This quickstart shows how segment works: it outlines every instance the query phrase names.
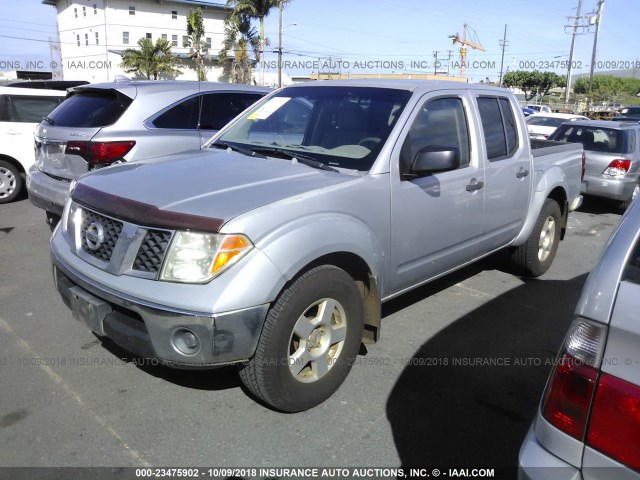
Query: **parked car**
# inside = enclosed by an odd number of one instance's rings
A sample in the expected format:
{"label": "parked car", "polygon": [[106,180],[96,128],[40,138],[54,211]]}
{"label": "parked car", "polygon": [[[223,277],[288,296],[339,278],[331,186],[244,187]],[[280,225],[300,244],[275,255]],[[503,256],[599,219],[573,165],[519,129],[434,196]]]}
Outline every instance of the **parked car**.
{"label": "parked car", "polygon": [[101,169],[79,179],[51,241],[56,287],[74,315],[100,336],[106,336],[129,351],[177,366],[204,367],[239,362],[242,381],[254,395],[282,412],[307,410],[328,398],[345,379],[362,342],[371,343],[379,339],[381,303],[503,248],[508,248],[516,273],[539,277],[551,266],[571,209],[579,206],[582,146],[534,140],[533,151],[517,101],[508,89],[455,82],[367,80],[293,84],[263,99],[212,138],[205,149]]}
{"label": "parked car", "polygon": [[543,105],[532,104],[528,104],[523,108],[527,108],[533,110],[537,113],[552,113],[552,111],[550,107]]}
{"label": "parked car", "polygon": [[519,480],[578,479],[583,480],[640,479],[640,322],[637,315],[640,310],[640,203],[635,201],[625,213],[585,285],[575,311],[575,317],[561,348],[543,395],[538,412],[522,446],[519,457]]}
{"label": "parked car", "polygon": [[637,196],[639,191],[640,161],[640,124],[606,121],[576,121],[560,126],[548,139],[552,140],[579,143],[583,145],[586,155],[585,173],[582,185],[581,192],[586,195],[619,200],[622,209],[627,208],[630,202]]}
{"label": "parked car", "polygon": [[538,113],[536,110],[530,108],[524,107],[521,109],[525,118],[533,114]]}
{"label": "parked car", "polygon": [[530,138],[537,139],[548,139],[551,134],[564,122],[579,120],[590,120],[586,116],[570,114],[556,113],[536,113],[526,117],[526,122]]}
{"label": "parked car", "polygon": [[619,114],[615,115],[613,119],[615,121],[629,121],[640,122],[640,106],[627,107],[622,109]]}
{"label": "parked car", "polygon": [[33,164],[35,159],[33,146],[35,129],[38,123],[64,100],[65,92],[48,90],[22,89],[11,87],[0,87],[0,204],[11,202],[21,194],[24,184],[26,173]]}
{"label": "parked car", "polygon": [[69,190],[69,183],[84,173],[115,163],[155,157],[198,148],[229,121],[271,90],[267,88],[225,83],[177,81],[118,81],[109,83],[93,84],[72,88],[64,104],[52,112],[37,128],[35,141],[36,161],[29,173],[27,184],[30,199],[34,205],[45,210],[48,223],[53,226],[58,222]]}

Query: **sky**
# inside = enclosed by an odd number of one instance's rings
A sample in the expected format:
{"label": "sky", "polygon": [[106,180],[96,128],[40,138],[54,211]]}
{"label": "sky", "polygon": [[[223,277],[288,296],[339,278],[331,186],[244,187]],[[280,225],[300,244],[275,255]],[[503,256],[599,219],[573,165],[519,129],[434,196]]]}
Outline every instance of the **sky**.
{"label": "sky", "polygon": [[[507,24],[507,46],[504,59],[504,70],[549,70],[565,75],[572,37],[564,26],[574,21],[566,18],[576,14],[577,0],[396,0],[292,0],[283,12],[283,44],[285,72],[291,75],[307,75],[318,72],[363,73],[433,73],[435,50],[441,63],[439,71],[447,70],[445,61],[451,51],[452,59],[448,69],[451,74],[459,74],[459,45],[453,46],[449,35],[461,34],[465,23],[471,27],[469,37],[486,49],[482,52],[469,48],[465,73],[472,81],[495,80],[499,74],[502,49],[499,44]],[[0,0],[0,71],[11,70],[5,67],[13,60],[50,63],[53,59],[48,42],[56,33],[55,8],[41,4],[40,0]],[[636,66],[640,78],[640,0],[605,0],[598,42],[596,71]],[[574,75],[589,72],[595,27],[576,37],[574,60]],[[274,72],[278,42],[278,12],[275,8],[266,19],[266,34],[272,43],[266,49],[267,71]],[[598,0],[582,0],[581,16],[596,11]]]}

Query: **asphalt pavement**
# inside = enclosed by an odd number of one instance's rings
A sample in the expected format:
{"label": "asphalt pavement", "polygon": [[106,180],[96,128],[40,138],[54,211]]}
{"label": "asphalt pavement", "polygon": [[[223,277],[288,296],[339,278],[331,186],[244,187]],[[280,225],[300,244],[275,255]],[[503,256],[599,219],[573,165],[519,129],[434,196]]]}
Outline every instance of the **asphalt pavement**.
{"label": "asphalt pavement", "polygon": [[385,304],[381,341],[363,350],[345,383],[331,399],[309,411],[296,414],[281,414],[255,402],[243,388],[233,367],[209,371],[182,371],[140,362],[108,341],[101,341],[73,318],[56,293],[52,282],[48,246],[50,232],[42,212],[25,200],[0,206],[0,446],[0,466],[115,466],[285,467],[364,467],[437,466],[441,468],[515,467],[519,448],[534,415],[553,360],[565,334],[584,281],[620,216],[612,204],[589,202],[571,217],[568,233],[549,272],[537,280],[525,280],[503,271],[500,257],[491,258]]}

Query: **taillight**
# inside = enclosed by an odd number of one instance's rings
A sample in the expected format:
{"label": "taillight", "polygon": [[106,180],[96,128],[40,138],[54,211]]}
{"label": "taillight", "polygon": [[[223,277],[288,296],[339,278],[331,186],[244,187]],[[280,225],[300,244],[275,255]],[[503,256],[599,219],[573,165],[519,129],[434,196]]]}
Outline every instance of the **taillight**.
{"label": "taillight", "polygon": [[640,471],[640,387],[608,374],[603,374],[599,380],[588,432],[587,443],[591,446],[621,463]]}
{"label": "taillight", "polygon": [[617,176],[626,174],[630,168],[631,164],[631,160],[617,159],[611,162],[607,168],[603,173],[604,175]]}
{"label": "taillight", "polygon": [[581,441],[584,437],[587,420],[601,361],[606,329],[603,325],[580,318],[576,318],[571,326],[559,355],[555,369],[552,374],[542,404],[542,415],[553,425],[567,434]]}
{"label": "taillight", "polygon": [[134,141],[95,142],[77,141],[67,141],[65,153],[80,156],[91,164],[108,164],[121,159],[132,149],[136,142]]}
{"label": "taillight", "polygon": [[584,151],[582,152],[582,156],[581,163],[582,161],[581,179],[581,183],[584,179],[584,176],[586,168],[586,155]]}

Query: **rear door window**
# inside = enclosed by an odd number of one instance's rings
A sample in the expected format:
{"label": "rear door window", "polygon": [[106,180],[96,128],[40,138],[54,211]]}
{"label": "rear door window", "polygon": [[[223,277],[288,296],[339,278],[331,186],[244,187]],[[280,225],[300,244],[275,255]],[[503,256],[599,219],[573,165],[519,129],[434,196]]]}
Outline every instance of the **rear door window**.
{"label": "rear door window", "polygon": [[130,98],[113,92],[106,91],[104,92],[85,92],[73,94],[53,112],[49,116],[55,126],[68,127],[91,128],[109,126],[116,122],[128,108],[132,101]]}
{"label": "rear door window", "polygon": [[232,92],[224,92],[222,93],[208,93],[203,96],[202,111],[200,117],[199,128],[203,130],[219,130],[223,127],[239,114],[263,96],[256,93]]}
{"label": "rear door window", "polygon": [[518,138],[514,115],[508,99],[499,97],[484,97],[477,97],[478,106],[482,124],[487,152],[487,156],[490,161],[494,161],[509,158],[514,154],[518,147]]}
{"label": "rear door window", "polygon": [[153,125],[158,128],[169,129],[185,129],[196,130],[198,125],[200,109],[201,97],[197,95],[186,99],[171,107],[152,121]]}
{"label": "rear door window", "polygon": [[0,100],[0,121],[38,123],[61,103],[65,97],[45,96],[11,95],[4,95]]}

